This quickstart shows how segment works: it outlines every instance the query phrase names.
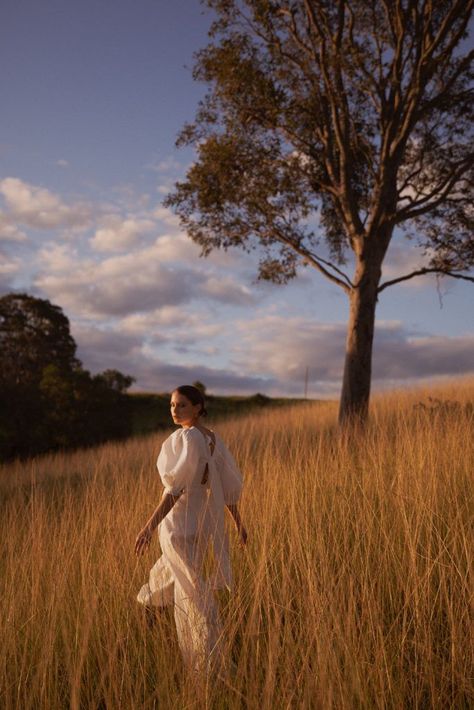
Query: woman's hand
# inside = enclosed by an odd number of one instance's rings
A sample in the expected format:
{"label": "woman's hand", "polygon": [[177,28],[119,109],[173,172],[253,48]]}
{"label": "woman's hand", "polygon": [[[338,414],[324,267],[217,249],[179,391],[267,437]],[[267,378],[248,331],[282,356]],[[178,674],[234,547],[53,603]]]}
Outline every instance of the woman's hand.
{"label": "woman's hand", "polygon": [[239,544],[241,547],[245,547],[247,540],[247,532],[242,522],[238,508],[238,504],[234,503],[225,504],[230,513],[234,521],[236,528],[238,536]]}
{"label": "woman's hand", "polygon": [[241,547],[245,547],[247,543],[247,532],[244,526],[240,525],[239,529],[238,527],[239,544]]}
{"label": "woman's hand", "polygon": [[136,539],[135,546],[135,553],[137,557],[141,556],[148,548],[150,544],[151,540],[152,534],[148,527],[145,527],[138,535]]}
{"label": "woman's hand", "polygon": [[137,537],[135,544],[135,554],[139,557],[149,546],[153,532],[160,524],[176,503],[181,495],[181,491],[177,496],[164,491],[161,501],[151,517]]}

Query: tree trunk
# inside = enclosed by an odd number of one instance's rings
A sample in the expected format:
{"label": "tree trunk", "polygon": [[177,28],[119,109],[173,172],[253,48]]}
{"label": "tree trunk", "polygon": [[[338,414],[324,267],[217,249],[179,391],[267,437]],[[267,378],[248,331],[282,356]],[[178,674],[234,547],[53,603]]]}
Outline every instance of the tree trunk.
{"label": "tree trunk", "polygon": [[346,342],[346,351],[343,380],[339,412],[339,423],[343,425],[356,421],[362,423],[367,419],[370,394],[371,380],[372,354],[377,296],[377,290],[381,274],[380,261],[372,256],[371,260],[360,259],[356,268],[355,286],[350,296],[350,311]]}

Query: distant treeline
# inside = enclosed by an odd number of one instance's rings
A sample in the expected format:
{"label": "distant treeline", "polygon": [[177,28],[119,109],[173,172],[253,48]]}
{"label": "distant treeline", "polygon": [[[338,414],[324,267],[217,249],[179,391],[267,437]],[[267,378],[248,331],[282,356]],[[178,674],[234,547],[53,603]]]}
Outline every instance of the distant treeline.
{"label": "distant treeline", "polygon": [[[157,430],[172,427],[169,404],[170,394],[133,393],[128,395],[131,407],[133,434],[146,434]],[[209,414],[208,425],[225,418],[248,414],[249,412],[267,407],[281,407],[290,404],[305,401],[300,399],[280,398],[272,398],[259,393],[249,396],[221,396],[213,395],[206,393],[206,407]],[[204,392],[205,388],[200,382],[193,382],[195,386],[200,385]]]}
{"label": "distant treeline", "polygon": [[10,294],[0,298],[0,460],[37,454],[57,449],[81,447],[109,440],[127,437],[132,432],[132,423],[130,399],[125,393],[135,379],[114,369],[92,376],[76,357],[76,344],[70,333],[69,321],[60,308],[48,301],[25,294]]}

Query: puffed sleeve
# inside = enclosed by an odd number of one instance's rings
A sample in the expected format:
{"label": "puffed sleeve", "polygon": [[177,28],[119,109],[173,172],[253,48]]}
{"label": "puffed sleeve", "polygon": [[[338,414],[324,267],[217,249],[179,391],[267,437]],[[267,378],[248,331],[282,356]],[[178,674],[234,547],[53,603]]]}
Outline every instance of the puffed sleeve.
{"label": "puffed sleeve", "polygon": [[222,455],[220,469],[221,484],[226,505],[235,504],[239,501],[243,484],[242,475],[232,455],[225,445],[221,441],[221,451]]}
{"label": "puffed sleeve", "polygon": [[191,430],[183,429],[176,432],[175,438],[170,437],[163,445],[157,460],[157,465],[162,482],[166,492],[172,495],[178,495],[192,483],[196,475],[204,467],[202,447],[199,440]]}

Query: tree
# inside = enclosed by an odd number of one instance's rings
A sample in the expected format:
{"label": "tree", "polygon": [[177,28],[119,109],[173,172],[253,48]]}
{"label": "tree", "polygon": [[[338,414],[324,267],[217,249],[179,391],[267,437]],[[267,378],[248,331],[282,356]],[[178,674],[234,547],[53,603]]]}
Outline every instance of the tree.
{"label": "tree", "polygon": [[70,333],[69,321],[60,308],[43,299],[36,298],[25,293],[11,293],[0,298],[0,343],[1,361],[0,380],[19,386],[39,382],[44,368],[50,365],[54,365],[63,371],[69,371],[80,366],[80,362],[75,357],[76,345]]}
{"label": "tree", "polygon": [[[367,416],[370,392],[372,355],[376,306],[379,294],[397,283],[428,273],[474,281],[469,273],[474,263],[472,191],[474,174],[472,62],[474,51],[463,51],[474,0],[352,0],[207,0],[217,17],[210,30],[211,43],[197,54],[193,77],[210,85],[207,95],[200,104],[194,122],[184,126],[176,144],[195,146],[198,157],[164,203],[176,210],[191,238],[201,246],[203,256],[218,247],[261,251],[258,277],[285,284],[303,264],[311,266],[345,292],[350,300],[343,382],[339,414],[341,422]],[[426,261],[422,268],[381,283],[382,264],[396,229],[417,240]],[[352,275],[344,270],[350,251],[355,264]]]}
{"label": "tree", "polygon": [[101,378],[106,386],[112,390],[119,393],[125,393],[131,386],[135,382],[135,378],[125,375],[119,371],[114,369],[108,369],[96,377]]}
{"label": "tree", "polygon": [[203,395],[206,395],[206,387],[201,381],[197,380],[194,383],[193,381],[193,386],[195,387],[202,392]]}
{"label": "tree", "polygon": [[[24,293],[11,293],[0,298],[0,452],[3,458],[30,452],[34,453],[46,450],[51,447],[58,430],[53,420],[56,407],[42,392],[43,376],[51,383],[53,370],[58,381],[81,365],[75,356],[77,346],[70,334],[69,321],[60,308],[45,300],[36,298]],[[63,426],[67,418],[63,416],[60,420]],[[59,391],[58,386],[55,390],[60,400]]]}
{"label": "tree", "polygon": [[76,357],[76,344],[70,333],[69,321],[60,308],[48,301],[24,294],[9,294],[0,299],[0,458],[35,454],[53,449],[84,446],[114,438],[123,438],[131,432],[131,414],[130,403],[125,392],[134,379],[115,370],[107,370],[93,378]]}

